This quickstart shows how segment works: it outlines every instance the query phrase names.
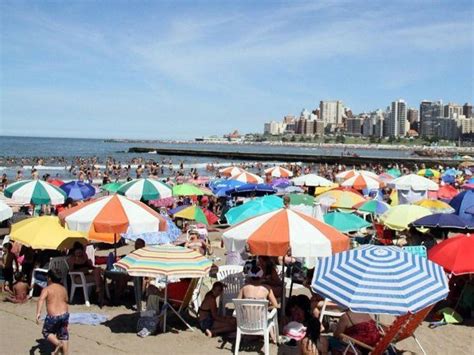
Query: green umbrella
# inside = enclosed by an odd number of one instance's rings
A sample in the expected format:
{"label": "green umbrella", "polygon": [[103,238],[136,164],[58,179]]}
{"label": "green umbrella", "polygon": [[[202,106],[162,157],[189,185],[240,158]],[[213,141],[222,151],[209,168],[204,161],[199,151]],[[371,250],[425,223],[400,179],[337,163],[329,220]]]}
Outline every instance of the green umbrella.
{"label": "green umbrella", "polygon": [[371,224],[365,220],[353,214],[344,213],[338,212],[332,212],[324,215],[324,222],[332,226],[338,230],[344,233],[356,231],[366,227],[371,226]]}
{"label": "green umbrella", "polygon": [[205,192],[200,189],[196,186],[191,184],[186,183],[173,186],[172,191],[173,196],[190,196],[197,195],[195,196],[205,195]]}
{"label": "green umbrella", "polygon": [[290,204],[293,205],[302,205],[313,206],[315,198],[312,196],[305,194],[290,194],[288,195],[290,198]]}
{"label": "green umbrella", "polygon": [[174,217],[177,217],[196,221],[204,224],[207,225],[209,224],[207,219],[203,211],[198,207],[193,205],[185,208],[178,212],[174,214]]}
{"label": "green umbrella", "polygon": [[266,213],[274,211],[283,207],[283,200],[279,197],[270,195],[265,197],[256,198],[241,205],[236,207],[231,208],[225,215],[227,222],[232,225],[240,222],[252,217]]}
{"label": "green umbrella", "polygon": [[387,170],[387,173],[392,176],[396,178],[401,176],[401,171],[399,169],[395,168],[390,168],[392,169]]}
{"label": "green umbrella", "polygon": [[106,184],[102,186],[101,185],[101,189],[107,191],[111,193],[113,193],[117,192],[119,188],[124,184],[120,182],[113,182],[111,183]]}
{"label": "green umbrella", "polygon": [[171,187],[155,179],[143,178],[139,178],[141,179],[136,179],[123,184],[118,190],[117,193],[125,196],[133,200],[151,200],[172,197],[172,191]]}

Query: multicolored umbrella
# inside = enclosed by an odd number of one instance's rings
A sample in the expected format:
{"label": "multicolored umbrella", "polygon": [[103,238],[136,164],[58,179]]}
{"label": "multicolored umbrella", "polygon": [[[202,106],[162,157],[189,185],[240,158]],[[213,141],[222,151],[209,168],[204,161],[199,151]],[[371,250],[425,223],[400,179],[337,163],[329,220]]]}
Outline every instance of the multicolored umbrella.
{"label": "multicolored umbrella", "polygon": [[438,170],[430,169],[420,169],[417,174],[421,176],[423,176],[429,178],[433,177],[437,179],[441,176],[440,172]]}
{"label": "multicolored umbrella", "polygon": [[184,184],[179,184],[172,187],[172,195],[175,196],[198,196],[205,195],[204,191],[203,191],[199,188],[196,186],[191,184],[183,183]]}
{"label": "multicolored umbrella", "polygon": [[357,190],[361,191],[367,189],[371,190],[374,189],[378,189],[384,187],[385,183],[378,179],[378,177],[376,178],[368,177],[370,176],[359,174],[361,175],[355,175],[347,179],[341,183],[341,187],[351,187]]}
{"label": "multicolored umbrella", "polygon": [[207,225],[216,223],[220,219],[216,215],[209,211],[208,212],[208,216],[206,216],[205,212],[199,207],[195,205],[192,205],[182,209],[178,212],[174,214],[174,217],[182,218],[190,220],[193,220],[197,222],[202,223]]}
{"label": "multicolored umbrella", "polygon": [[117,193],[125,196],[133,200],[145,200],[145,201],[171,197],[172,195],[172,191],[171,187],[155,179],[147,178],[139,178],[141,179],[136,179],[123,184],[117,191]]}
{"label": "multicolored umbrella", "polygon": [[219,170],[219,172],[221,175],[229,177],[241,174],[241,173],[246,172],[246,170],[242,168],[235,166],[231,166]]}
{"label": "multicolored umbrella", "polygon": [[13,215],[13,211],[11,207],[9,206],[4,202],[0,200],[0,222],[8,219],[12,217]]}
{"label": "multicolored umbrella", "polygon": [[24,204],[45,205],[49,204],[54,205],[63,204],[66,197],[66,193],[58,187],[41,180],[21,180],[8,185],[4,191],[4,195],[16,202]]}
{"label": "multicolored umbrella", "polygon": [[443,241],[429,250],[428,255],[429,259],[455,275],[474,274],[474,237],[469,234],[459,234]]}
{"label": "multicolored umbrella", "polygon": [[371,226],[372,224],[360,217],[350,213],[335,212],[331,212],[323,215],[324,222],[332,226],[338,230],[343,233],[358,231],[364,228]]}
{"label": "multicolored umbrella", "polygon": [[355,176],[362,175],[376,179],[378,178],[378,175],[372,172],[364,170],[359,170],[351,169],[353,170],[349,170],[339,173],[335,176],[337,182],[338,181],[344,181],[350,178]]}
{"label": "multicolored umbrella", "polygon": [[449,213],[438,213],[430,215],[418,219],[412,222],[412,226],[416,227],[427,228],[438,228],[453,229],[470,230],[474,230],[474,223],[467,220],[461,218],[455,214]]}
{"label": "multicolored umbrella", "polygon": [[437,191],[439,188],[438,184],[433,181],[422,176],[413,174],[402,176],[393,180],[388,185],[388,186],[397,190],[409,190],[424,191],[426,190]]}
{"label": "multicolored umbrella", "polygon": [[308,175],[303,175],[292,179],[293,183],[298,186],[302,186],[323,187],[330,187],[334,185],[335,184],[331,181],[323,177],[319,176],[315,174],[306,174]]}
{"label": "multicolored umbrella", "polygon": [[278,166],[274,167],[272,167],[264,170],[264,173],[267,175],[274,177],[281,178],[279,177],[288,178],[293,176],[293,173],[289,170],[285,168]]}
{"label": "multicolored umbrella", "polygon": [[369,213],[375,215],[380,215],[386,212],[390,207],[388,204],[382,201],[377,200],[373,199],[373,200],[364,201],[353,206],[353,208],[359,211]]}
{"label": "multicolored umbrella", "polygon": [[393,230],[401,231],[407,229],[411,223],[420,218],[432,214],[430,210],[424,207],[419,206],[415,205],[403,204],[391,207],[390,209],[380,216],[380,219],[384,225]]}
{"label": "multicolored umbrella", "polygon": [[383,173],[378,175],[379,180],[383,181],[386,185],[387,184],[392,181],[395,177],[387,173]]}
{"label": "multicolored umbrella", "polygon": [[244,172],[233,176],[233,179],[247,184],[259,184],[264,183],[264,179],[259,176],[255,174],[247,172]]}
{"label": "multicolored umbrella", "polygon": [[369,245],[339,253],[322,259],[316,265],[311,286],[313,291],[342,305],[350,308],[353,312],[380,314],[403,315],[409,313],[415,313],[446,298],[449,292],[448,281],[442,268],[424,257],[406,252],[397,247]]}
{"label": "multicolored umbrella", "polygon": [[282,198],[275,196],[270,195],[268,196],[260,197],[249,201],[239,206],[231,208],[225,215],[227,221],[230,225],[234,225],[252,217],[273,211],[279,209],[283,207],[283,202]]}
{"label": "multicolored umbrella", "polygon": [[422,199],[418,201],[413,204],[424,207],[428,209],[433,213],[451,213],[455,212],[455,209],[451,207],[448,203],[438,200],[426,199]]}
{"label": "multicolored umbrella", "polygon": [[71,181],[60,186],[60,188],[66,193],[68,198],[70,198],[75,201],[84,200],[88,199],[94,196],[97,190],[91,185],[82,181]]}
{"label": "multicolored umbrella", "polygon": [[111,193],[116,193],[118,190],[123,184],[124,183],[118,182],[113,182],[101,186],[101,189],[107,191]]}
{"label": "multicolored umbrella", "polygon": [[353,192],[342,190],[334,189],[320,195],[316,197],[316,202],[321,203],[324,199],[329,200],[331,199],[335,201],[331,203],[330,207],[333,208],[348,209],[352,209],[355,204],[366,201],[362,196]]}
{"label": "multicolored umbrella", "polygon": [[248,219],[232,227],[223,234],[224,245],[228,251],[241,251],[248,245],[252,254],[256,255],[279,256],[286,255],[291,247],[291,254],[296,257],[317,257],[330,255],[345,250],[349,248],[349,238],[330,226],[304,214],[284,208]]}
{"label": "multicolored umbrella", "polygon": [[167,229],[164,231],[136,234],[132,233],[125,233],[121,235],[124,239],[135,241],[140,238],[145,241],[146,245],[150,246],[155,245],[169,244],[174,242],[180,236],[182,232],[174,223],[169,216],[163,214],[163,217],[166,221]]}
{"label": "multicolored umbrella", "polygon": [[10,235],[11,239],[24,245],[36,249],[62,250],[71,248],[75,242],[79,242],[83,244],[87,244],[87,239],[84,233],[69,230],[61,225],[59,218],[55,216],[43,216],[25,219],[17,223],[13,224]]}

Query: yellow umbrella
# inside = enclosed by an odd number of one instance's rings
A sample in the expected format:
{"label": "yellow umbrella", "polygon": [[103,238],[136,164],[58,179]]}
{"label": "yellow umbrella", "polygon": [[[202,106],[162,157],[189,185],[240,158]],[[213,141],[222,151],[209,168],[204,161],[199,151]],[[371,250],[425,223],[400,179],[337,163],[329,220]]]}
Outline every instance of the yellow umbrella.
{"label": "yellow umbrella", "polygon": [[317,196],[321,194],[334,189],[340,186],[338,185],[340,184],[334,183],[333,185],[325,187],[323,186],[319,186],[315,188],[315,196]]}
{"label": "yellow umbrella", "polygon": [[429,209],[419,206],[415,205],[401,204],[402,205],[393,206],[383,214],[380,217],[380,219],[384,225],[393,230],[401,231],[407,229],[410,223],[422,217],[432,214]]}
{"label": "yellow umbrella", "polygon": [[391,202],[390,205],[393,206],[399,205],[398,204],[398,195],[397,190],[392,190],[391,195],[390,193],[390,198]]}
{"label": "yellow umbrella", "polygon": [[423,176],[429,178],[434,178],[439,179],[441,174],[440,173],[438,170],[427,168],[429,169],[422,169],[418,171],[418,175]]}
{"label": "yellow umbrella", "polygon": [[433,213],[451,213],[455,212],[455,209],[453,208],[447,203],[443,201],[439,200],[426,199],[422,199],[418,201],[413,204],[424,207],[428,209]]}
{"label": "yellow umbrella", "polygon": [[365,198],[358,194],[351,191],[345,190],[335,190],[335,189],[326,192],[316,197],[316,202],[321,202],[326,199],[330,199],[334,200],[330,206],[332,208],[347,209],[351,209],[355,204],[360,203],[366,201]]}
{"label": "yellow umbrella", "polygon": [[10,235],[11,239],[34,249],[49,249],[58,250],[71,248],[76,241],[85,244],[87,241],[85,234],[81,232],[72,231],[61,226],[59,218],[54,216],[44,216],[40,217],[35,217],[26,219],[14,224],[13,225]]}

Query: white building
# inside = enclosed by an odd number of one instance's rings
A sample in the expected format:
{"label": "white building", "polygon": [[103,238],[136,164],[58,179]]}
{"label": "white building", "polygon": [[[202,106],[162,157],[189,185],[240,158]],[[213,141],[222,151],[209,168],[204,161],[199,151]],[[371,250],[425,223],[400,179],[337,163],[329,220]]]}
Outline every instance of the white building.
{"label": "white building", "polygon": [[283,134],[285,132],[286,128],[286,124],[282,122],[271,121],[264,124],[264,134],[277,135]]}
{"label": "white building", "polygon": [[385,132],[386,137],[387,136],[399,137],[400,136],[404,137],[409,129],[409,123],[407,119],[407,106],[405,101],[400,99],[392,102],[391,107],[389,119],[387,123],[387,132]]}
{"label": "white building", "polygon": [[331,101],[320,101],[320,118],[324,123],[325,127],[329,127],[332,132],[338,127],[343,127],[344,107],[342,101],[338,100],[333,100]]}

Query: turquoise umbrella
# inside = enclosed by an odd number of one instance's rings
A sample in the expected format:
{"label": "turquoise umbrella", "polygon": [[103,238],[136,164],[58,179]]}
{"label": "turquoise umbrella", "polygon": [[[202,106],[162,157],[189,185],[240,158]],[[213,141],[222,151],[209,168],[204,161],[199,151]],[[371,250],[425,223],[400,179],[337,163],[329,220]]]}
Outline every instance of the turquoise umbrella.
{"label": "turquoise umbrella", "polygon": [[241,205],[230,209],[225,215],[228,223],[232,225],[240,222],[252,217],[266,213],[274,211],[283,207],[283,202],[282,198],[273,195],[263,196],[265,197],[256,198]]}
{"label": "turquoise umbrella", "polygon": [[357,231],[361,229],[372,225],[365,220],[353,214],[337,212],[332,212],[324,215],[324,222],[332,226],[341,232],[345,233]]}

